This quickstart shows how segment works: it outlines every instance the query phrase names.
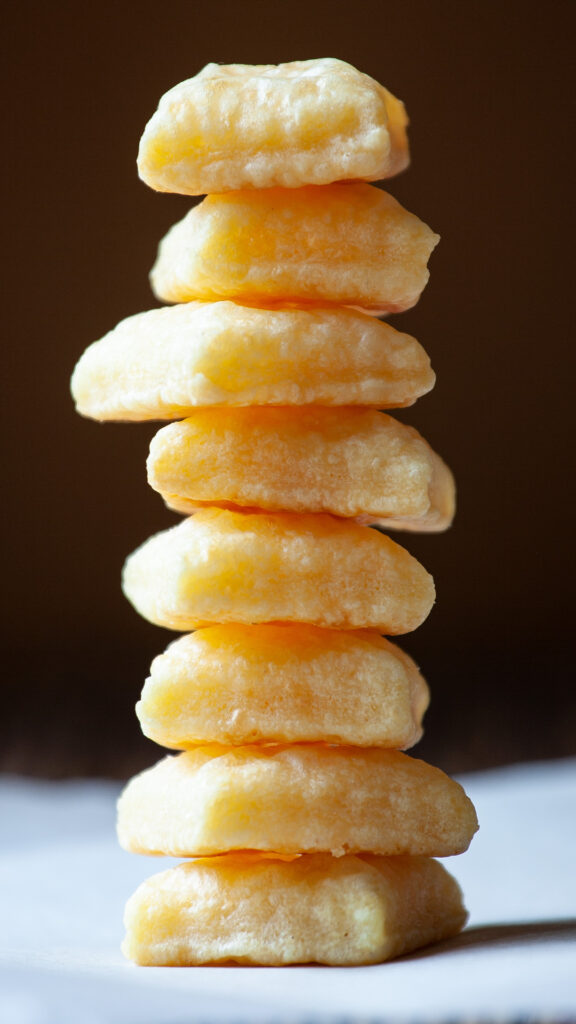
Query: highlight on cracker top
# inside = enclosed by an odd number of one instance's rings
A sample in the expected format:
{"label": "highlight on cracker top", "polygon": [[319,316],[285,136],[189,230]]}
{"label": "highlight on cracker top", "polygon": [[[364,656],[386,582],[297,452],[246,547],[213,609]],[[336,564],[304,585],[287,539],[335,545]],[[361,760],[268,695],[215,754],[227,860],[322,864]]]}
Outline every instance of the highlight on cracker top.
{"label": "highlight on cracker top", "polygon": [[352,180],[374,181],[395,175],[408,165],[407,118],[403,104],[379,83],[339,59],[326,58],[262,66],[208,64],[198,75],[175,86],[163,96],[142,137],[138,157],[140,178],[157,191],[196,195],[251,188],[292,187]]}

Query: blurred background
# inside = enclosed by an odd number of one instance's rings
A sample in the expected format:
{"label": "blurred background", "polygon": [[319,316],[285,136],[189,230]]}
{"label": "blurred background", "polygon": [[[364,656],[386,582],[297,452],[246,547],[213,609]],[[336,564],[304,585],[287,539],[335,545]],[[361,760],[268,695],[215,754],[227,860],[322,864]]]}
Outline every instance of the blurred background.
{"label": "blurred background", "polygon": [[126,316],[155,305],[146,280],[160,237],[190,206],[190,199],[155,194],[137,180],[135,162],[139,137],[162,93],[209,62],[272,63],[323,56],[341,57],[379,80],[405,101],[411,119],[412,167],[386,187],[443,236],[431,262],[431,281],[417,308],[391,321],[422,341],[438,374],[437,388],[401,417],[416,426],[453,467],[459,486],[459,517],[448,535],[404,538],[406,545],[436,577],[439,602],[424,626],[400,643],[416,657],[433,690],[425,738],[414,752],[451,772],[576,753],[573,651],[573,352],[573,34],[576,6],[568,0],[546,4],[359,0],[355,4],[221,0],[214,4],[180,2],[101,5],[25,3],[13,5],[5,23],[4,96],[10,122],[2,160],[5,235],[2,436],[5,472],[2,609],[5,712],[0,718],[1,770],[55,778],[76,775],[127,776],[160,757],[160,750],[141,736],[133,709],[151,660],[174,636],[141,620],[120,593],[122,562],[147,536],[176,522],[145,482],[145,457],[156,425],[98,425],[75,415],[67,384],[81,351]]}

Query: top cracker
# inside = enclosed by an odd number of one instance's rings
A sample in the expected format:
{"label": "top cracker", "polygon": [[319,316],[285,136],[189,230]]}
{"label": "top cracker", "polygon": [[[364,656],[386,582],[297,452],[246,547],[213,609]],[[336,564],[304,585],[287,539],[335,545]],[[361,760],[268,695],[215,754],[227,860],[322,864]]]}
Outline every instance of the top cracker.
{"label": "top cracker", "polygon": [[394,175],[408,166],[407,118],[403,104],[377,82],[339,59],[327,58],[273,65],[207,65],[198,75],[174,87],[161,98],[159,106],[145,130],[139,146],[138,167],[141,179],[158,191],[198,195],[253,188],[296,187],[354,180],[374,181]]}

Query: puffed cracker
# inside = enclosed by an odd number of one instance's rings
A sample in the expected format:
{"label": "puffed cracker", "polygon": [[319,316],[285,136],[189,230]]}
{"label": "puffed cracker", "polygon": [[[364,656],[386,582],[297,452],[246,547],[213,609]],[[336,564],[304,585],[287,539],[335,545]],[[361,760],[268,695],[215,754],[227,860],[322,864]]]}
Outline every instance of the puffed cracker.
{"label": "puffed cracker", "polygon": [[373,314],[402,311],[415,305],[428,279],[427,261],[440,237],[386,192],[366,184],[333,185],[237,192],[208,196],[169,231],[160,244],[158,257],[150,275],[155,296],[167,302],[228,299],[260,305],[272,302],[317,302],[352,306]]}
{"label": "puffed cracker", "polygon": [[419,562],[395,542],[371,528],[323,514],[248,514],[207,508],[169,530],[153,536],[126,560],[123,584],[126,596],[143,616],[156,624],[183,631],[224,622],[252,623],[282,621],[299,622],[344,629],[368,628],[391,634],[408,632],[418,627],[430,612],[435,596],[433,580]]}
{"label": "puffed cracker", "polygon": [[393,528],[433,531],[447,529],[454,515],[455,491],[452,474],[425,440],[412,428],[378,411],[353,408],[282,407],[198,410],[188,419],[161,429],[152,440],[148,462],[148,481],[171,508],[189,515],[203,506],[301,512],[325,512]]}
{"label": "puffed cracker", "polygon": [[136,709],[144,734],[163,746],[180,749],[213,742],[225,744],[324,742],[404,749],[413,745],[422,736],[422,718],[429,701],[428,687],[410,656],[381,636],[366,631],[347,632],[302,625],[230,625],[203,628],[172,643],[164,653],[155,658]]}
{"label": "puffed cracker", "polygon": [[294,854],[306,852],[329,852],[338,857],[346,853],[372,852],[381,855],[414,854],[437,857],[454,855],[465,851],[478,827],[474,808],[461,786],[437,768],[397,751],[358,747],[296,744],[288,746],[201,747],[165,758],[130,781],[118,803],[118,834],[121,845],[132,852],[178,856],[202,856],[244,849]]}
{"label": "puffed cracker", "polygon": [[294,308],[260,309],[226,301],[210,303],[194,302],[139,313],[122,321],[103,338],[89,346],[77,364],[72,380],[72,391],[79,413],[100,420],[178,419],[190,414],[196,407],[317,404],[330,406],[355,405],[389,408],[407,406],[432,389],[435,379],[427,354],[415,339],[372,317],[347,308]]}
{"label": "puffed cracker", "polygon": [[275,965],[315,962],[336,966],[378,963],[459,933],[468,918],[457,881],[436,861],[422,857],[398,857],[305,855],[289,861],[237,854],[222,857],[190,861],[146,880],[128,901],[125,914],[126,937],[122,948],[126,956],[142,965],[169,966],[228,963]]}
{"label": "puffed cracker", "polygon": [[408,166],[407,119],[403,104],[377,82],[341,60],[326,58],[273,65],[206,65],[199,74],[173,87],[163,96],[142,137],[138,157],[139,176],[149,185],[159,191],[196,195],[249,188],[298,187],[309,184],[322,185],[341,180],[376,180],[392,176]]}

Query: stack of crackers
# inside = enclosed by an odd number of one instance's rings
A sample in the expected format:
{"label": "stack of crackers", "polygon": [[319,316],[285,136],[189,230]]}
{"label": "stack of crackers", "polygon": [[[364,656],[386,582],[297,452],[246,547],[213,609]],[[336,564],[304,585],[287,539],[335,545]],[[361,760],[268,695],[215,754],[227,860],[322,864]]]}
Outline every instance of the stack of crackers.
{"label": "stack of crackers", "polygon": [[74,373],[73,390],[80,413],[102,420],[175,419],[153,438],[148,463],[149,481],[171,508],[187,516],[179,525],[148,540],[126,563],[123,589],[133,604],[148,620],[185,633],[153,662],[137,711],[145,735],[175,752],[131,781],[119,801],[119,841],[129,851],[185,857],[185,862],[144,882],[127,904],[124,952],[139,963],[364,964],[378,962],[459,932],[466,919],[458,884],[435,859],[463,852],[477,829],[475,811],[460,786],[439,770],[402,752],[420,739],[429,691],[414,662],[386,637],[414,630],[427,616],[435,598],[432,578],[414,557],[374,526],[403,530],[443,530],[455,511],[451,472],[418,433],[380,410],[409,406],[435,384],[429,360],[417,341],[377,318],[413,306],[427,282],[427,259],[439,239],[427,226],[370,182],[391,176],[408,164],[405,108],[385,88],[340,60],[324,59],[273,66],[209,66],[165,95],[140,141],[139,174],[153,189],[205,196],[164,238],[151,277],[156,297],[175,305],[132,316],[85,352]]}

